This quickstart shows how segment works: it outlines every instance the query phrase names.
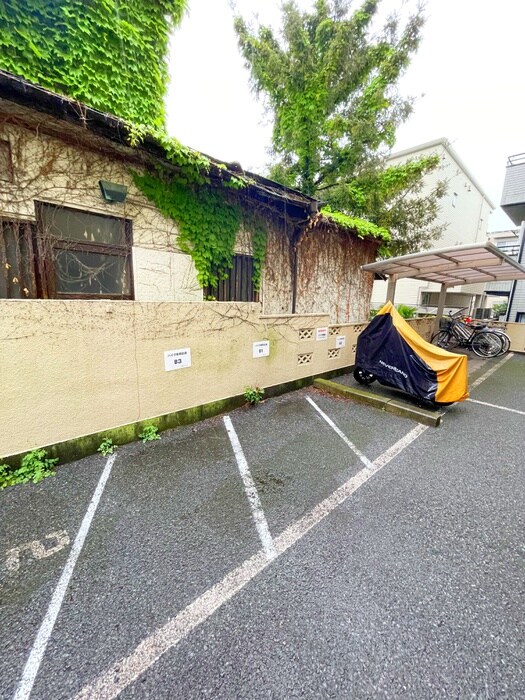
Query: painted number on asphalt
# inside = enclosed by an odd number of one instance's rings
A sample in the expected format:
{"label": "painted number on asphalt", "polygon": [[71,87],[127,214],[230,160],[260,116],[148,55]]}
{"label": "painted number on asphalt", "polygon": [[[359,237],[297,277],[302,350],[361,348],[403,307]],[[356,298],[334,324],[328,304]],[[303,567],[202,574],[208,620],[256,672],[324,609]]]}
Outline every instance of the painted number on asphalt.
{"label": "painted number on asphalt", "polygon": [[19,570],[22,556],[25,553],[37,560],[46,558],[60,551],[70,543],[70,539],[66,530],[52,532],[45,536],[44,540],[34,540],[13,548],[6,551],[5,566],[8,571],[15,572]]}

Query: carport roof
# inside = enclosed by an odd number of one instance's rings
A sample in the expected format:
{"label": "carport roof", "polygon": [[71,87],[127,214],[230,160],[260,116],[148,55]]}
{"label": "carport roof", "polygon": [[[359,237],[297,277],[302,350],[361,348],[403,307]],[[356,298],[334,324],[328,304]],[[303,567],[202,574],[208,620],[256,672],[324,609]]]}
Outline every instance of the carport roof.
{"label": "carport roof", "polygon": [[525,267],[503,253],[494,245],[488,242],[483,244],[468,244],[447,248],[433,250],[391,258],[361,266],[363,270],[391,276],[395,275],[396,279],[403,278],[410,278],[443,284],[449,286],[507,280],[525,279]]}

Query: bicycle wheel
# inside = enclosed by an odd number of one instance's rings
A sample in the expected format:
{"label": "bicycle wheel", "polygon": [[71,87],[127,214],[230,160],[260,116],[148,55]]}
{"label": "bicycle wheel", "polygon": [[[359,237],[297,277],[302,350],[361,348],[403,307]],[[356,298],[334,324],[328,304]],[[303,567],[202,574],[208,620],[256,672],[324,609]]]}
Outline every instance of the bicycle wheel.
{"label": "bicycle wheel", "polygon": [[431,338],[431,342],[437,346],[443,349],[450,349],[455,348],[458,344],[458,339],[451,333],[447,330],[442,330],[435,334]]}
{"label": "bicycle wheel", "polygon": [[471,342],[471,347],[474,353],[481,357],[495,357],[501,353],[503,345],[503,342],[501,338],[498,334],[487,331],[482,331],[475,334]]}
{"label": "bicycle wheel", "polygon": [[503,355],[509,351],[511,342],[510,338],[505,332],[501,331],[497,331],[496,334],[501,338],[502,342],[502,348],[499,354],[499,355]]}

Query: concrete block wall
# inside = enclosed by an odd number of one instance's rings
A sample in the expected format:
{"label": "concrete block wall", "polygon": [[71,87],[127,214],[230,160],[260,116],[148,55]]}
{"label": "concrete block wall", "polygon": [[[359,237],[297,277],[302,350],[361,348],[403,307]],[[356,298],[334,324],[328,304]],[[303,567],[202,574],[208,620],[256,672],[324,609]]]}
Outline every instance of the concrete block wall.
{"label": "concrete block wall", "polygon": [[[328,315],[260,316],[260,304],[207,302],[196,303],[103,301],[13,300],[0,302],[0,379],[2,387],[2,401],[0,405],[0,457],[14,454],[242,394],[246,386],[269,387],[352,365],[358,334],[366,325],[329,326]],[[166,371],[164,352],[190,349],[191,366]],[[253,358],[254,342],[269,341],[269,356]]]}

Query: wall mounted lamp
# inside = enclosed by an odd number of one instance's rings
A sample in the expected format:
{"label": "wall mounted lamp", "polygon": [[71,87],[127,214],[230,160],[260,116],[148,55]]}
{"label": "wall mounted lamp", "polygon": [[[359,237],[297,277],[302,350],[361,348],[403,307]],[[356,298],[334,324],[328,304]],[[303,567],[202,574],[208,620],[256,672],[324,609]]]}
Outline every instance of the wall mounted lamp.
{"label": "wall mounted lamp", "polygon": [[103,197],[105,201],[114,203],[117,202],[122,203],[126,201],[128,190],[127,186],[118,184],[103,180],[99,180],[99,184]]}

